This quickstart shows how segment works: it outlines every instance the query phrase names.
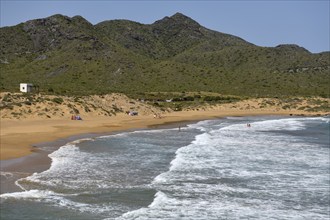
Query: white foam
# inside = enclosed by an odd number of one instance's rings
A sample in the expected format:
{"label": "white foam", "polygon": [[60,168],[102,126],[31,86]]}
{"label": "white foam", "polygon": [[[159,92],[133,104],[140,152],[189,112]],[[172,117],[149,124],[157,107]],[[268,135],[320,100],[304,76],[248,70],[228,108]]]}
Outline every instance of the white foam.
{"label": "white foam", "polygon": [[131,133],[129,132],[121,132],[123,133],[114,134],[106,135],[97,137],[97,139],[106,139],[114,137],[125,137]]}
{"label": "white foam", "polygon": [[[123,187],[114,179],[109,179],[109,175],[106,175],[109,171],[107,167],[117,163],[116,159],[109,160],[103,153],[89,152],[81,151],[79,147],[71,142],[70,144],[63,146],[49,155],[52,160],[50,168],[42,173],[35,173],[29,177],[18,180],[17,183],[21,188],[26,190],[38,188],[39,189],[49,189],[54,190],[59,189],[72,190],[76,190],[80,191],[85,190],[91,190],[96,188],[103,189],[111,187]],[[117,173],[112,176],[116,177]]]}
{"label": "white foam", "polygon": [[74,197],[79,195],[77,194],[66,194],[56,193],[52,191],[48,190],[29,190],[27,191],[10,193],[2,194],[0,196],[1,202],[8,200],[23,200],[40,202],[44,203],[48,203],[52,205],[69,209],[75,210],[80,212],[97,213],[108,213],[112,207],[103,205],[96,205],[76,202],[65,197]]}
{"label": "white foam", "polygon": [[93,141],[96,139],[92,138],[81,138],[83,139],[79,139],[71,142],[65,145],[74,145],[87,141]]}
{"label": "white foam", "polygon": [[76,177],[79,172],[83,172],[85,168],[84,163],[88,162],[88,157],[90,156],[88,153],[82,152],[79,149],[75,144],[85,140],[78,140],[80,141],[75,141],[61,147],[48,156],[53,160],[49,169],[43,172],[34,174],[25,178],[20,179],[16,181],[16,185],[20,187],[25,190],[32,189],[37,186],[38,187],[56,187],[63,186],[61,187],[75,188],[80,186],[78,185],[72,184],[75,180],[79,184],[80,179]]}
{"label": "white foam", "polygon": [[163,205],[163,204],[170,203],[174,205],[177,201],[174,199],[168,199],[170,198],[166,196],[166,194],[160,191],[155,194],[155,198],[153,202],[148,206],[150,208],[159,207]]}
{"label": "white foam", "polygon": [[[266,138],[270,134],[256,133],[256,131],[279,130],[283,129],[290,130],[299,130],[305,127],[303,123],[296,119],[290,119],[267,120],[265,121],[251,123],[253,128],[247,128],[245,124],[234,124],[204,133],[196,136],[194,141],[190,144],[177,150],[175,158],[171,161],[169,171],[159,175],[154,179],[154,183],[159,182],[167,182],[166,177],[172,172],[182,170],[187,170],[208,168],[209,167],[216,168],[216,164],[221,159],[222,151],[219,151],[219,147],[227,150],[231,148],[235,148],[235,153],[239,153],[240,149],[236,146],[242,146],[242,152],[245,151],[244,147],[259,146],[259,149],[265,147],[270,149],[273,144],[286,146],[289,142],[292,148],[295,145],[280,137]],[[199,124],[199,126],[208,126],[209,121]],[[303,146],[298,143],[299,148]],[[252,156],[256,157],[257,153]],[[199,160],[199,158],[203,158],[203,160]]]}
{"label": "white foam", "polygon": [[290,119],[286,119],[268,120],[259,122],[255,122],[251,124],[252,128],[256,130],[264,131],[271,130],[287,130],[291,131],[296,130],[301,130],[305,128],[306,127],[304,123],[299,119],[295,118],[291,119],[290,117]]}
{"label": "white foam", "polygon": [[41,190],[27,190],[29,191],[17,192],[1,194],[0,197],[0,198],[5,199],[40,199],[49,197],[50,195],[54,195],[54,192]]}
{"label": "white foam", "polygon": [[[168,131],[174,131],[178,129],[176,128],[168,128],[164,129],[153,129],[147,130],[149,129],[141,130],[137,130],[133,131],[123,132],[116,134],[112,134],[98,137],[98,139],[106,139],[116,137],[126,137],[130,135],[131,134],[139,134],[158,133],[162,133]],[[180,128],[183,129],[185,128]]]}
{"label": "white foam", "polygon": [[207,126],[215,122],[215,121],[219,121],[217,120],[203,120],[205,121],[201,121],[194,124],[191,124],[187,125],[187,127],[193,129],[197,129],[201,131],[205,132],[209,129],[206,129],[210,126]]}
{"label": "white foam", "polygon": [[328,117],[325,117],[321,118],[321,120],[327,122],[325,123],[330,123],[330,118]]}
{"label": "white foam", "polygon": [[330,123],[330,117],[328,116],[326,117],[319,117],[307,118],[303,118],[300,120],[307,120],[320,121],[324,122],[328,124]]}
{"label": "white foam", "polygon": [[117,219],[150,219],[148,218],[156,219],[160,219],[166,216],[161,216],[164,214],[164,210],[167,210],[170,204],[171,208],[176,207],[179,205],[179,201],[173,198],[169,198],[165,193],[158,191],[155,195],[154,201],[147,207],[149,208],[143,208],[129,212],[125,213]]}
{"label": "white foam", "polygon": [[[229,218],[245,218],[256,217],[262,219],[272,218],[277,215],[284,219],[295,219],[298,213],[296,210],[282,211],[276,208],[283,206],[280,200],[269,201],[269,205],[262,200],[250,198],[236,201],[229,197],[220,198],[223,195],[241,193],[248,195],[257,193],[252,187],[259,187],[270,194],[274,192],[274,197],[299,196],[295,194],[295,189],[299,195],[300,189],[319,190],[326,189],[329,183],[324,176],[324,172],[307,174],[311,171],[287,170],[292,164],[313,169],[320,169],[330,163],[328,157],[321,154],[312,147],[298,139],[278,133],[273,136],[268,132],[259,132],[264,131],[284,130],[292,131],[301,130],[306,128],[305,122],[306,118],[289,118],[285,119],[267,120],[256,122],[251,122],[252,127],[248,128],[246,124],[240,123],[222,127],[215,130],[199,127],[204,133],[196,136],[195,140],[188,145],[177,150],[176,155],[168,171],[157,176],[153,181],[153,185],[159,190],[173,193],[182,199],[176,200],[161,192],[157,193],[154,202],[146,209],[142,209],[124,215],[125,219],[153,219],[159,217],[175,219],[204,219],[206,215],[208,219],[214,219],[225,218],[227,213]],[[241,188],[237,185],[231,186],[231,179],[235,180],[244,179],[252,179],[251,188]],[[308,216],[312,218],[322,219],[324,216],[308,209],[300,217],[304,218]],[[214,184],[203,184],[203,181],[211,181],[215,177]],[[197,199],[184,199],[186,195],[189,198],[195,194]],[[277,181],[263,182],[263,179],[273,179]],[[198,126],[208,126],[208,123],[202,123]],[[313,118],[310,120],[324,120],[321,118]],[[300,176],[305,176],[305,179],[296,179]],[[212,124],[213,129],[218,126]],[[287,193],[290,187],[292,192]],[[223,181],[220,177],[226,177]],[[171,203],[176,204],[172,208]]]}
{"label": "white foam", "polygon": [[13,173],[9,172],[6,172],[2,171],[1,170],[0,175],[6,178],[7,179],[12,178],[13,177]]}
{"label": "white foam", "polygon": [[[313,214],[311,208],[304,210],[299,204],[294,207],[301,210],[285,210],[285,202],[274,197],[284,197],[291,201],[290,195],[299,195],[300,186],[317,190],[321,182],[325,188],[329,184],[322,170],[322,166],[329,163],[328,158],[309,146],[279,132],[272,136],[272,132],[262,132],[277,130],[300,130],[305,128],[305,119],[295,118],[251,122],[250,128],[236,120],[235,124],[227,125],[220,120],[221,126],[217,125],[215,120],[204,121],[187,127],[204,131],[203,133],[195,136],[195,140],[175,152],[175,158],[171,162],[168,171],[156,176],[149,187],[157,191],[151,204],[147,207],[125,213],[117,219],[245,219],[253,218],[264,219],[278,218],[283,219],[296,219],[309,217],[313,219],[322,219],[323,215],[318,215],[316,210]],[[70,143],[50,155],[53,161],[50,170],[32,176],[20,181],[25,186],[35,184],[49,190],[32,190],[21,193],[23,194],[6,195],[2,198],[36,200],[83,212],[98,213],[111,213],[112,209],[111,204],[103,203],[98,205],[75,202],[70,196],[58,193],[54,188],[76,189],[80,192],[87,189],[107,188],[110,184],[102,179],[106,170],[99,164],[112,163],[96,153],[92,155],[79,149],[75,143]],[[292,170],[289,169],[292,164],[296,164]],[[301,180],[296,179],[301,176],[306,177]],[[149,130],[137,132],[150,133]],[[300,166],[308,168],[299,170]],[[169,129],[155,131],[163,132]],[[117,185],[118,188],[127,186]],[[313,168],[315,172],[309,173]],[[282,181],[287,178],[287,182]]]}
{"label": "white foam", "polygon": [[51,165],[49,169],[43,172],[39,173],[34,173],[30,176],[24,178],[18,179],[15,183],[18,187],[25,191],[27,191],[37,183],[41,185],[50,186],[56,186],[62,180],[58,179],[50,179],[44,178],[50,176],[56,176],[56,174],[60,173],[64,170],[69,170],[74,162],[71,157],[79,154],[79,148],[75,144],[81,143],[82,141],[93,140],[88,138],[89,139],[82,139],[71,142],[68,144],[61,147],[57,150],[48,155],[52,160]]}

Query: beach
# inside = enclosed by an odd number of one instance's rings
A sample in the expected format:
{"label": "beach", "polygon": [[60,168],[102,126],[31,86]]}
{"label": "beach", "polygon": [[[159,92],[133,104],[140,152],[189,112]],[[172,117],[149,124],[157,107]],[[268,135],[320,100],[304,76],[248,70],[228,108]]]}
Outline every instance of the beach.
{"label": "beach", "polygon": [[[139,129],[161,124],[185,121],[191,121],[202,120],[216,117],[258,115],[326,115],[330,113],[327,110],[329,106],[329,99],[319,98],[293,98],[284,100],[273,98],[248,99],[230,103],[216,104],[212,105],[206,104],[199,106],[189,107],[180,111],[175,111],[172,109],[161,109],[140,100],[131,99],[122,94],[112,94],[100,96],[89,96],[77,98],[61,96],[60,98],[54,96],[37,94],[33,96],[34,103],[29,105],[25,104],[28,100],[20,94],[0,93],[2,104],[0,125],[1,131],[0,135],[1,139],[0,148],[0,160],[8,160],[25,156],[36,150],[33,146],[45,142],[51,142],[59,139],[68,138],[75,135],[82,135],[123,131],[131,129]],[[71,120],[73,116],[78,114],[84,120]],[[126,113],[131,112],[133,108],[139,115],[131,116]],[[63,100],[59,103],[50,100],[56,100],[56,98]],[[6,97],[11,97],[10,103]],[[321,106],[324,110],[320,109]]]}
{"label": "beach", "polygon": [[[179,116],[184,112],[164,116],[160,119],[149,116],[133,118],[134,126],[127,126],[125,130],[99,130],[66,138],[62,137],[53,142],[44,142],[36,145],[34,153],[16,159],[4,160],[7,171],[2,170],[2,185],[1,191],[2,217],[20,219],[25,215],[25,219],[32,219],[38,216],[42,219],[177,219],[232,219],[253,217],[259,219],[290,219],[296,216],[314,219],[328,219],[327,209],[329,162],[328,133],[329,117],[282,115],[271,114],[267,112],[243,116],[233,112],[221,115],[215,110],[205,111],[206,115],[193,114],[188,117]],[[11,211],[19,208],[19,213]],[[124,119],[132,116],[122,115]],[[10,181],[3,181],[6,177]]]}
{"label": "beach", "polygon": [[[8,119],[1,119],[1,160],[6,160],[25,156],[30,154],[34,150],[33,146],[45,142],[50,142],[59,139],[81,134],[105,133],[135,129],[147,128],[147,127],[166,123],[188,121],[193,121],[207,119],[216,117],[233,116],[262,115],[316,115],[303,111],[287,111],[283,110],[279,111],[274,109],[247,110],[233,109],[207,109],[209,110],[173,112],[163,114],[161,118],[154,118],[153,115],[133,116],[129,116],[126,114],[120,114],[111,117],[101,116],[86,117],[82,120],[70,120],[69,118],[59,119],[24,119],[20,120]],[[327,114],[323,112],[322,115]]]}
{"label": "beach", "polygon": [[[106,134],[125,131],[170,126],[178,129],[189,123],[202,120],[232,116],[249,116],[276,115],[289,116],[302,115],[306,116],[317,115],[327,115],[329,112],[308,112],[303,110],[291,109],[282,109],[274,106],[270,106],[263,108],[258,108],[263,101],[257,100],[249,100],[236,103],[231,103],[214,106],[207,106],[197,109],[191,110],[159,112],[147,106],[140,107],[141,115],[133,116],[124,113],[120,113],[110,116],[95,114],[95,112],[81,115],[83,120],[71,120],[71,115],[67,114],[61,117],[43,118],[36,115],[26,113],[22,115],[22,118],[1,118],[1,134],[0,157],[1,173],[9,172],[18,174],[16,178],[12,178],[10,183],[9,181],[2,182],[1,192],[9,192],[21,190],[14,183],[17,179],[39,172],[46,170],[50,167],[51,161],[47,155],[68,143],[79,139],[97,137]],[[120,97],[118,99],[120,105],[127,105],[133,102],[125,98]],[[48,146],[48,150],[45,151],[41,146]],[[156,118],[153,112],[158,112]]]}

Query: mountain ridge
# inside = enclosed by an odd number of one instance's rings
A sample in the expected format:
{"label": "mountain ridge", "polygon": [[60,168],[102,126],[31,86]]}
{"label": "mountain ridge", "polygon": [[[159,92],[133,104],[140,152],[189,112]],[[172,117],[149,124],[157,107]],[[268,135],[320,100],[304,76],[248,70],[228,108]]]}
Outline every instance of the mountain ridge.
{"label": "mountain ridge", "polygon": [[61,94],[78,94],[120,92],[126,93],[147,92],[200,91],[218,92],[226,94],[256,96],[311,95],[329,96],[327,75],[330,68],[330,52],[312,53],[306,49],[297,45],[279,45],[275,47],[261,47],[246,41],[240,37],[211,30],[204,27],[192,19],[179,12],[169,17],[165,17],[150,24],[143,24],[123,19],[104,21],[94,25],[81,16],[70,17],[58,14],[44,18],[32,20],[10,27],[0,28],[0,63],[2,71],[0,87],[2,91],[15,91],[20,82],[30,82],[38,85],[43,92],[55,92]]}

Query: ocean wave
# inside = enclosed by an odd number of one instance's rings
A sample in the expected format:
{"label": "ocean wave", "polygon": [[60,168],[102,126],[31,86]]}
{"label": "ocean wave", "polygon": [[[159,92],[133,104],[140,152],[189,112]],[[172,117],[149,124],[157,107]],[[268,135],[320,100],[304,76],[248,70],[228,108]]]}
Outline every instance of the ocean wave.
{"label": "ocean wave", "polygon": [[46,190],[26,190],[28,191],[0,194],[1,203],[7,200],[23,200],[42,203],[73,210],[80,212],[92,213],[101,214],[105,214],[109,213],[112,209],[112,207],[104,205],[99,205],[83,203],[74,201],[68,198],[76,198],[80,194],[67,194],[55,193],[54,191]]}
{"label": "ocean wave", "polygon": [[213,122],[218,122],[218,120],[202,120],[204,121],[200,121],[194,124],[191,124],[187,125],[188,128],[193,129],[197,129],[201,131],[206,132],[208,129],[209,125],[215,123]]}
{"label": "ocean wave", "polygon": [[[48,155],[52,159],[51,165],[49,169],[40,173],[34,173],[27,177],[19,179],[14,183],[24,190],[34,189],[37,188],[57,187],[65,183],[61,178],[60,178],[63,172],[74,174],[77,166],[78,161],[73,160],[80,158],[79,160],[82,161],[84,159],[81,157],[86,157],[86,155],[80,155],[82,154],[76,144],[83,142],[91,139],[82,139],[75,141],[71,142],[61,147],[57,150]],[[72,184],[71,187],[75,187]]]}
{"label": "ocean wave", "polygon": [[[99,139],[106,139],[116,137],[127,137],[132,134],[144,134],[161,133],[171,131],[175,131],[179,129],[177,128],[167,128],[165,129],[146,129],[131,131],[122,132],[117,134],[111,134],[98,137],[96,138]],[[180,129],[185,129],[183,128],[182,128]]]}
{"label": "ocean wave", "polygon": [[[245,117],[238,119],[209,120],[186,126],[186,132],[181,133],[174,129],[146,130],[113,135],[114,140],[98,140],[94,143],[79,145],[79,142],[71,142],[51,154],[52,164],[49,170],[31,176],[18,181],[27,191],[1,196],[1,200],[20,200],[38,202],[48,205],[61,207],[83,213],[91,213],[99,219],[171,219],[247,219],[251,218],[264,219],[278,218],[283,219],[295,219],[297,215],[302,218],[323,219],[326,213],[328,178],[329,152],[328,148],[321,148],[316,144],[312,146],[313,141],[307,143],[302,135],[295,135],[300,132],[285,132],[315,129],[307,126],[314,120],[324,120],[319,118],[307,120],[303,118],[262,118]],[[252,127],[245,126],[248,121]],[[312,130],[315,134],[319,130]]]}
{"label": "ocean wave", "polygon": [[[178,204],[179,206],[179,201],[173,198],[169,198],[166,194],[160,191],[155,194],[155,197],[153,201],[147,208],[143,208],[125,213],[121,216],[115,219],[118,219],[116,220],[133,219],[160,219],[164,218],[163,208],[168,209],[168,207],[165,207],[170,204],[172,208],[177,206]],[[175,215],[171,216],[175,218]],[[166,218],[171,218],[167,216]]]}
{"label": "ocean wave", "polygon": [[11,178],[15,175],[11,172],[6,172],[2,171],[1,170],[0,175],[7,179]]}
{"label": "ocean wave", "polygon": [[49,196],[54,194],[54,193],[50,191],[33,190],[29,190],[27,191],[19,192],[7,193],[1,194],[0,197],[2,199],[40,199],[49,197]]}

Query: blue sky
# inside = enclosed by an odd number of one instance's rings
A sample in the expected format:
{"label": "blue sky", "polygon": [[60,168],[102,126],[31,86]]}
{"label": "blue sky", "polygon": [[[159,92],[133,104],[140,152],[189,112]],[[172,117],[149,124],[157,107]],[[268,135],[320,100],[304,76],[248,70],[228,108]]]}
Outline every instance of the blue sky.
{"label": "blue sky", "polygon": [[124,1],[105,0],[99,1],[86,0],[82,1],[76,0],[40,0],[36,1],[24,0],[1,0],[1,6],[0,27],[11,26],[28,20],[47,17],[56,14],[61,14],[69,16],[81,15],[90,22],[94,24],[105,20],[122,19],[126,19],[135,21],[146,24],[150,24],[166,16],[170,16],[178,12],[180,12],[192,18],[202,25],[210,29],[238,36],[254,44],[261,46],[268,46],[272,47],[281,44],[297,44],[315,53],[330,50],[330,26],[329,22],[330,0],[305,0],[301,1],[295,0],[291,1],[279,0],[274,1],[266,0],[251,1],[247,0],[234,0],[230,1],[218,0],[207,1],[195,0],[152,0],[142,1],[138,0]]}

